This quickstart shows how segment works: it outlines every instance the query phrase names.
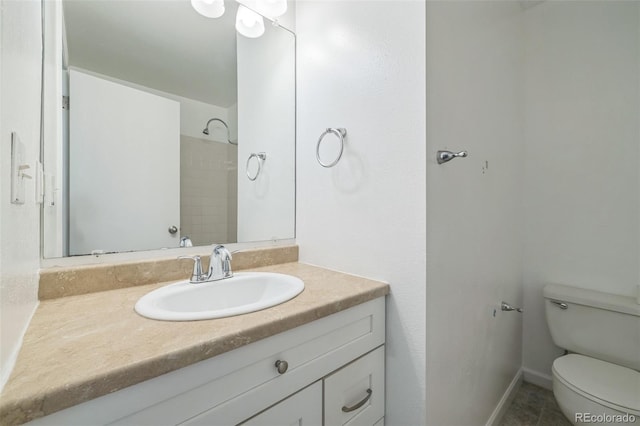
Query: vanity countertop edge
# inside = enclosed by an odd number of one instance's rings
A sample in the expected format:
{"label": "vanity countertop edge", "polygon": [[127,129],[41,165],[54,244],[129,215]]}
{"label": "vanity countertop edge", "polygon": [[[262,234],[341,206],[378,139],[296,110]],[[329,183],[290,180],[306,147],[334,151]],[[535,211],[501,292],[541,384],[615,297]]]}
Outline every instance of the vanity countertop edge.
{"label": "vanity countertop edge", "polygon": [[389,294],[389,284],[296,262],[254,268],[250,271],[276,272],[296,276],[305,282],[305,290],[292,300],[264,310],[233,317],[199,321],[173,322],[152,320],[139,316],[133,309],[135,302],[143,295],[154,289],[168,284],[168,282],[138,286],[42,301],[37,309],[28,329],[14,369],[8,382],[0,395],[0,425],[20,424],[113,392],[232,350],[380,297]]}

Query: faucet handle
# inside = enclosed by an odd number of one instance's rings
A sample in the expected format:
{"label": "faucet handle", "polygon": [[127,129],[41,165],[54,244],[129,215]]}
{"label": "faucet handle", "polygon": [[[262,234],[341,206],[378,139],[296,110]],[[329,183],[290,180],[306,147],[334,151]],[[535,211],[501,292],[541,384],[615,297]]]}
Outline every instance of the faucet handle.
{"label": "faucet handle", "polygon": [[223,245],[216,245],[213,250],[213,252],[216,256],[220,256],[225,260],[228,258],[230,261],[232,258],[231,252]]}
{"label": "faucet handle", "polygon": [[179,256],[178,259],[190,259],[194,261],[192,275],[190,279],[190,283],[197,283],[203,281],[203,276],[201,258],[198,254],[193,256]]}
{"label": "faucet handle", "polygon": [[231,267],[231,263],[232,255],[226,247],[222,245],[216,245],[213,250],[211,258],[210,269],[210,274],[213,279],[219,279],[232,277],[233,273]]}

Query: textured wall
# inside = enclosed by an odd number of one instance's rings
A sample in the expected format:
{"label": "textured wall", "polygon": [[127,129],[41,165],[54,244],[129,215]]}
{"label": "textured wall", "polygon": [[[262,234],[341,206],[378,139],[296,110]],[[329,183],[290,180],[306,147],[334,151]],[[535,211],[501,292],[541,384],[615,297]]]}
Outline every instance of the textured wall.
{"label": "textured wall", "polygon": [[636,296],[640,282],[638,267],[640,256],[640,130],[640,2],[544,2],[526,11],[526,89],[525,214],[526,221],[524,282],[526,307],[524,329],[524,366],[536,374],[550,378],[552,360],[562,352],[553,345],[545,320],[542,290],[545,284],[553,282],[623,295]]}
{"label": "textured wall", "polygon": [[[502,299],[519,307],[522,303],[521,269],[522,265],[522,203],[523,101],[522,90],[523,54],[522,9],[517,2],[489,1],[428,2],[427,3],[427,296],[427,423],[431,425],[485,425],[521,366],[522,316],[515,312],[500,312]],[[468,156],[439,166],[434,159],[438,149],[467,150]]]}
{"label": "textured wall", "polygon": [[17,132],[26,148],[26,159],[32,171],[39,156],[41,64],[41,21],[40,2],[35,0],[21,1],[11,1],[3,0],[1,6],[0,93],[2,93],[0,107],[0,298],[0,384],[4,384],[10,371],[24,332],[37,303],[39,256],[39,205],[35,204],[34,180],[27,181],[25,194],[27,202],[23,205],[10,204],[11,132]]}
{"label": "textured wall", "polygon": [[[425,3],[413,1],[304,1],[298,3],[296,18],[298,55],[297,138],[297,241],[300,247],[301,261],[389,282],[392,290],[387,305],[387,330],[386,425],[417,425],[425,423],[425,127]],[[322,168],[315,159],[317,137],[328,127],[345,127],[348,132],[344,155],[333,169]],[[336,138],[328,137],[322,152],[328,161],[335,152]]]}

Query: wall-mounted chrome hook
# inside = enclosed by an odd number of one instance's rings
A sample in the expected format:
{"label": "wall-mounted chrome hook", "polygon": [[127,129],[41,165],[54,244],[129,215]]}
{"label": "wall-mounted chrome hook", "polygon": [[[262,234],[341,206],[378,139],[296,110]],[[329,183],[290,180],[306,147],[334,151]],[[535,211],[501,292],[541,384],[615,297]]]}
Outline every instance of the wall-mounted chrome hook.
{"label": "wall-mounted chrome hook", "polygon": [[511,305],[504,301],[502,301],[501,304],[501,310],[504,311],[514,311],[514,310],[521,313],[523,312],[523,309],[518,307],[512,307]]}
{"label": "wall-mounted chrome hook", "polygon": [[440,164],[446,163],[454,158],[459,157],[463,157],[461,158],[467,157],[468,154],[467,151],[461,151],[457,153],[456,153],[449,151],[443,150],[439,150],[441,151],[437,151],[437,163]]}

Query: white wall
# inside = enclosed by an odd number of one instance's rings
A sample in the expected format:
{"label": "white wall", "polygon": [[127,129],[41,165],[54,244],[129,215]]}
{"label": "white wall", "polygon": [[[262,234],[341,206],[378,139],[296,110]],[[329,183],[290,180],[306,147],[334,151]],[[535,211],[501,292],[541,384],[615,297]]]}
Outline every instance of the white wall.
{"label": "white wall", "polygon": [[[522,305],[521,269],[522,265],[521,201],[523,137],[523,112],[522,79],[523,53],[522,10],[518,2],[427,2],[427,297],[427,425],[479,425],[487,422],[512,381],[517,377],[521,363],[522,316],[517,312],[500,312],[500,302],[504,300],[516,306]],[[441,166],[436,163],[435,153],[439,149],[468,150],[468,157],[455,159]]]}
{"label": "white wall", "polygon": [[[253,39],[238,35],[237,43],[238,97],[238,211],[237,236],[239,241],[257,241],[294,237],[295,199],[295,117],[296,113],[295,94],[295,36],[288,31],[268,25],[263,36]],[[262,170],[254,182],[247,178],[247,160],[251,153],[266,152],[266,159],[262,165]],[[251,176],[257,174],[257,163],[254,157],[249,166]]]}
{"label": "white wall", "polygon": [[561,351],[552,344],[545,320],[542,290],[546,283],[554,282],[617,294],[635,296],[640,282],[638,267],[640,256],[639,162],[640,136],[638,125],[640,118],[640,2],[544,2],[526,11],[526,89],[525,213],[525,254],[524,277],[526,313],[524,327],[524,366],[535,374],[550,376],[551,362]]}
{"label": "white wall", "polygon": [[27,181],[24,205],[10,204],[10,170],[11,132],[16,131],[26,147],[26,159],[33,169],[35,162],[39,157],[41,64],[41,14],[39,1],[12,1],[2,0],[0,11],[0,189],[0,388],[4,385],[13,365],[24,332],[37,303],[39,256],[39,206],[35,202],[34,185],[33,180]]}
{"label": "white wall", "polygon": [[[301,261],[389,282],[392,286],[387,306],[387,330],[386,425],[419,425],[425,423],[425,141],[425,3],[414,1],[304,1],[297,4],[296,18],[298,55],[297,138],[297,238]],[[315,159],[316,141],[326,127],[345,127],[348,132],[344,155],[333,169],[322,168]]]}
{"label": "white wall", "polygon": [[230,129],[229,135],[232,141],[238,140],[231,131],[233,127],[237,127],[237,123],[230,122],[232,115],[238,115],[232,108],[236,108],[235,105],[229,109],[174,95],[169,95],[168,98],[176,100],[180,102],[181,109],[180,134],[201,139],[227,143],[228,134],[224,126],[218,122],[212,122],[209,127],[210,134],[205,136],[202,132],[210,118],[219,118],[226,122]]}

